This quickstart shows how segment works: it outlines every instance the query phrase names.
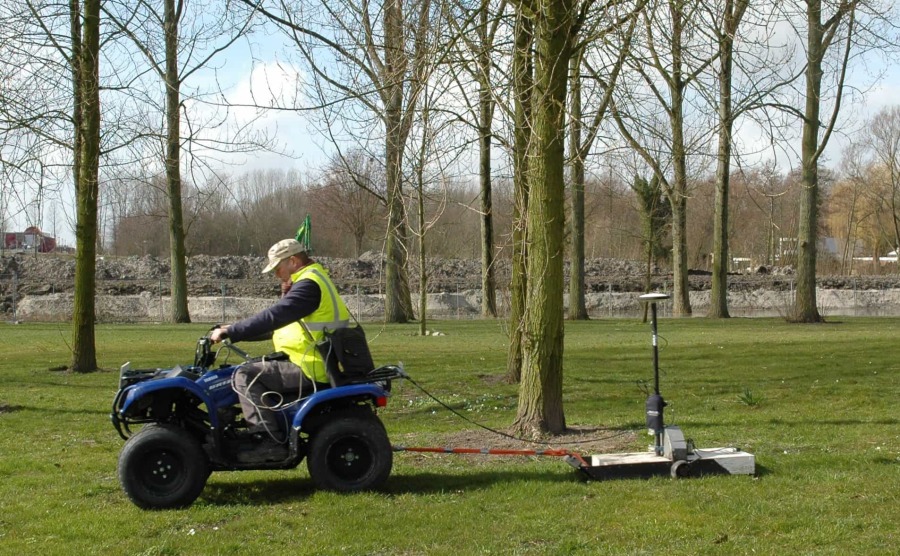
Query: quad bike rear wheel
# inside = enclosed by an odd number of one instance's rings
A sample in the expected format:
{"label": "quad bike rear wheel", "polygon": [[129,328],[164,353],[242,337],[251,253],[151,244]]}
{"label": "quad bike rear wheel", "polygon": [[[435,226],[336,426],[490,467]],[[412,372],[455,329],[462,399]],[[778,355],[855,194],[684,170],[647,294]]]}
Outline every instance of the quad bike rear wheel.
{"label": "quad bike rear wheel", "polygon": [[138,506],[145,509],[162,509],[186,507],[195,501],[205,486],[210,471],[207,457],[198,441],[183,429],[168,425],[147,425],[127,442],[120,455],[118,465],[118,475],[123,488],[130,499]]}
{"label": "quad bike rear wheel", "polygon": [[321,426],[312,436],[307,462],[309,473],[316,486],[321,489],[344,492],[376,489],[384,483],[391,472],[393,453],[387,434],[380,420],[372,413],[355,411],[336,416]]}

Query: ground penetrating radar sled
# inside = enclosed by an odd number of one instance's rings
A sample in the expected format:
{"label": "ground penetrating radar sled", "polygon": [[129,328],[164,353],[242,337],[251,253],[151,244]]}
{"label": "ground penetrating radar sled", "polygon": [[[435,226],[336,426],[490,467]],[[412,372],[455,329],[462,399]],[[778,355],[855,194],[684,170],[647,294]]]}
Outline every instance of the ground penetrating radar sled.
{"label": "ground penetrating radar sled", "polygon": [[646,419],[648,431],[654,438],[654,445],[646,452],[601,454],[593,455],[588,458],[566,458],[569,463],[593,479],[604,479],[622,477],[647,477],[660,474],[670,474],[674,479],[703,474],[755,475],[755,456],[735,448],[720,448],[698,449],[684,435],[678,426],[664,424],[664,407],[667,405],[660,393],[659,380],[657,319],[657,303],[670,298],[669,294],[651,293],[639,296],[641,301],[650,305],[651,313],[654,383],[654,390],[646,402]]}
{"label": "ground penetrating radar sled", "polygon": [[[200,495],[212,471],[295,468],[306,458],[311,479],[318,488],[345,492],[374,489],[383,484],[391,473],[393,452],[385,429],[375,410],[386,405],[392,380],[405,376],[400,365],[381,366],[362,376],[349,379],[329,365],[330,388],[292,398],[286,395],[274,405],[282,428],[260,442],[258,435],[249,435],[231,379],[240,364],[215,364],[219,352],[234,353],[248,361],[258,361],[227,341],[215,352],[208,334],[198,340],[193,365],[163,369],[134,370],[127,362],[120,371],[119,389],[114,398],[111,416],[112,423],[126,443],[119,456],[118,475],[124,491],[137,506],[148,510],[189,506]],[[277,353],[266,358],[285,357]]]}

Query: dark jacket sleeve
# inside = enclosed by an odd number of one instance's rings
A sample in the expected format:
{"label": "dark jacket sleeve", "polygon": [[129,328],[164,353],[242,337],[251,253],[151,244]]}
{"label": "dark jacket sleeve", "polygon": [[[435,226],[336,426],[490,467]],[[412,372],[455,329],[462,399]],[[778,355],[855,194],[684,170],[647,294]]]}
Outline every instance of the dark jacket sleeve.
{"label": "dark jacket sleeve", "polygon": [[319,306],[321,299],[321,292],[317,283],[307,279],[294,283],[288,293],[272,306],[252,316],[232,324],[228,329],[228,335],[233,342],[251,339],[264,339],[271,336],[272,332],[286,325],[299,320],[313,313]]}

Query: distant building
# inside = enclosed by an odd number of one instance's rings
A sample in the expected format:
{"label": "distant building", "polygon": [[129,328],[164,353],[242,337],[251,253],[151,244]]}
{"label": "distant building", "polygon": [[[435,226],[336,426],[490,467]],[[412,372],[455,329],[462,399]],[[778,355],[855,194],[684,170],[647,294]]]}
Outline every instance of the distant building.
{"label": "distant building", "polygon": [[53,252],[56,248],[56,239],[46,235],[37,227],[34,226],[26,228],[24,232],[8,232],[3,235],[3,245],[4,249],[19,251],[35,251],[45,253]]}

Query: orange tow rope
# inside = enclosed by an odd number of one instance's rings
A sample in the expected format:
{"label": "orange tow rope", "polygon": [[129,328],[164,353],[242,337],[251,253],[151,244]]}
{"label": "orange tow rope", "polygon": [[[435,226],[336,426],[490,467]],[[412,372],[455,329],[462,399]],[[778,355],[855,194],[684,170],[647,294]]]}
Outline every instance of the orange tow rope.
{"label": "orange tow rope", "polygon": [[587,467],[588,465],[581,455],[565,450],[556,449],[536,450],[473,448],[431,447],[413,447],[399,446],[395,445],[392,449],[396,452],[404,451],[411,452],[463,454],[500,455],[533,456],[568,457],[574,458],[582,466]]}

